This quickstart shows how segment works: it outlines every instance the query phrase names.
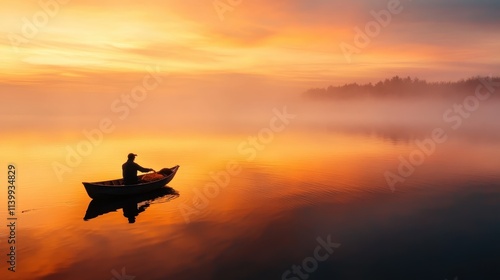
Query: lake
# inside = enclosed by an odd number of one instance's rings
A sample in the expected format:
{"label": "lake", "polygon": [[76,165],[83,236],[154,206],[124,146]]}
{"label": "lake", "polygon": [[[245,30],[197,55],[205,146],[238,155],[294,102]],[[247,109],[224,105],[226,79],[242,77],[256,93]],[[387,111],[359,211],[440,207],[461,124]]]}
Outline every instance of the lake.
{"label": "lake", "polygon": [[[283,119],[276,111],[267,110],[268,117],[247,127],[210,131],[210,127],[170,134],[159,121],[144,131],[139,125],[133,130],[118,128],[113,133],[87,136],[79,132],[71,134],[25,130],[3,135],[1,151],[5,178],[9,162],[16,167],[16,273],[9,272],[6,265],[8,249],[3,229],[1,279],[291,279],[500,279],[500,172],[500,144],[497,124],[475,126],[476,129],[454,130],[445,123],[421,126],[396,125],[390,121],[366,125],[349,123],[340,125],[338,121],[313,122],[303,115]],[[136,163],[158,170],[180,164],[180,170],[169,186],[174,190],[161,196],[118,206],[106,213],[105,205],[93,205],[81,182],[120,178],[122,164],[129,152],[137,153]],[[433,130],[442,129],[437,141],[432,140]],[[89,211],[97,211],[93,218],[83,220]],[[1,208],[2,217],[7,217],[6,207]],[[130,220],[130,206],[136,212]],[[1,202],[6,205],[6,191]]]}

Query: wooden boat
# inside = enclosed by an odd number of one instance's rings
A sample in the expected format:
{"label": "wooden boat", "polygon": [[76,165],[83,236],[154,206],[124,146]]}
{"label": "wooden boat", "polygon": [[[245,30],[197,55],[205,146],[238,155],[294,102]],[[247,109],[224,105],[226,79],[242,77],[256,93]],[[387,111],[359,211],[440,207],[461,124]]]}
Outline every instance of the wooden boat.
{"label": "wooden boat", "polygon": [[177,166],[170,168],[165,168],[158,172],[164,176],[163,178],[153,181],[145,182],[140,182],[145,175],[138,176],[140,183],[132,185],[123,185],[123,179],[119,179],[97,182],[87,183],[89,182],[82,182],[85,188],[87,193],[91,198],[96,199],[119,197],[136,195],[146,193],[163,187],[173,179],[179,168],[178,164]]}

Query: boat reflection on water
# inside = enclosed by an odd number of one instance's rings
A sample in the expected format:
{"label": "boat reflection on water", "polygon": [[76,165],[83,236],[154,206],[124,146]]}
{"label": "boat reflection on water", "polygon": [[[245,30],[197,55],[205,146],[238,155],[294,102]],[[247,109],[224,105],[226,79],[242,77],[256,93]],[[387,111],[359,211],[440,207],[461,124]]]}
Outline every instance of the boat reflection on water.
{"label": "boat reflection on water", "polygon": [[167,202],[178,197],[180,193],[169,187],[164,187],[150,192],[135,196],[110,199],[94,199],[90,201],[84,219],[86,221],[111,212],[115,212],[123,208],[123,215],[128,219],[129,223],[135,223],[136,218],[140,213],[145,211],[149,207],[151,203],[160,203]]}

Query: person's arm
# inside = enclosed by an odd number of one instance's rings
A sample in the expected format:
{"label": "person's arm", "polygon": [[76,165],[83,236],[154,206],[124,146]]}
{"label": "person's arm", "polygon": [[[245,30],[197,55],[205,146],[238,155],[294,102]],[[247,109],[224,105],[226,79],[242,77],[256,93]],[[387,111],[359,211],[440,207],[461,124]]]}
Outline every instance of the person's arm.
{"label": "person's arm", "polygon": [[136,163],[136,166],[137,170],[141,171],[142,172],[147,172],[154,171],[153,169],[149,168],[145,168],[141,166]]}

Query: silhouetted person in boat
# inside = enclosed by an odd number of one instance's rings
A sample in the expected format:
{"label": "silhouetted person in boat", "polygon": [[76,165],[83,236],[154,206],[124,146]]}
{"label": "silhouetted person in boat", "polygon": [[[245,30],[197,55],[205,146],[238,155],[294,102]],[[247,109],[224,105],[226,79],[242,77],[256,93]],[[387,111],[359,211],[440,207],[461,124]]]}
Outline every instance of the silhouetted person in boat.
{"label": "silhouetted person in boat", "polygon": [[137,174],[138,171],[145,172],[155,171],[154,170],[150,168],[144,168],[142,167],[138,164],[134,162],[135,158],[138,155],[131,153],[129,155],[128,153],[128,158],[127,162],[122,165],[122,171],[124,184],[127,185],[137,184],[139,182]]}

